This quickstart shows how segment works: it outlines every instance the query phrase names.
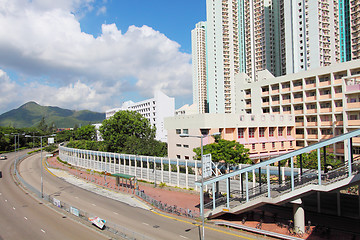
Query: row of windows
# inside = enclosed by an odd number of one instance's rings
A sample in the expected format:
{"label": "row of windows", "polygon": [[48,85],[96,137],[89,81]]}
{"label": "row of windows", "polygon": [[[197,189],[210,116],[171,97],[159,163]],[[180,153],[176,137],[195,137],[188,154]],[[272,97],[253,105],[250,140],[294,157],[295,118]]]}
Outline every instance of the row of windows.
{"label": "row of windows", "polygon": [[[285,143],[286,142],[282,141],[279,143],[281,144],[281,148],[285,148]],[[254,142],[251,146],[252,150],[255,150],[256,148],[257,143],[256,145]],[[262,149],[265,150],[266,148],[266,143],[261,143]],[[273,149],[277,148],[276,147],[276,143],[274,142],[271,143]],[[288,142],[290,143],[290,147],[293,147],[293,141]]]}
{"label": "row of windows", "polygon": [[[286,132],[287,136],[291,136],[291,133],[292,127],[281,127],[277,127],[277,136],[283,136],[284,132],[284,129],[286,128]],[[238,128],[238,138],[245,138],[245,136],[246,128]],[[258,137],[265,137],[266,128],[265,127],[262,127],[258,128]],[[248,132],[249,138],[255,138],[256,128],[248,128]],[[268,135],[269,137],[273,137],[275,136],[274,132],[275,134],[276,127],[269,127],[268,129],[269,133]]]}

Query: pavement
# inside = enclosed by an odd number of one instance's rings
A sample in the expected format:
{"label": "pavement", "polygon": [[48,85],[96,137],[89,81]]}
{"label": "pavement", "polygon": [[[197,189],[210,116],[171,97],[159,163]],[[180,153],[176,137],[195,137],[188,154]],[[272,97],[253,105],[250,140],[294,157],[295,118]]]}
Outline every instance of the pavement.
{"label": "pavement", "polygon": [[[47,164],[50,171],[55,175],[70,183],[85,189],[125,203],[132,206],[147,209],[154,208],[141,199],[135,196],[130,188],[116,186],[115,178],[110,176],[105,176],[99,173],[92,173],[89,170],[78,168],[59,162],[56,156],[47,159]],[[159,185],[155,188],[153,183],[138,182],[138,188],[151,198],[169,206],[175,205],[179,208],[191,210],[194,215],[199,215],[199,192]],[[229,216],[224,215],[223,219],[217,220],[208,220],[207,223],[214,223],[218,221],[233,223],[239,226],[238,228],[249,227],[254,231],[258,231],[256,227],[259,223],[261,218],[264,220],[260,229],[290,237],[286,227],[281,227],[275,223],[280,221],[275,219],[273,214],[266,214],[262,211],[252,211],[252,216],[248,216],[246,222],[242,222],[244,215],[227,217]],[[323,239],[347,239],[351,240],[360,239],[360,235],[339,231],[332,230],[329,233],[326,228],[316,228],[311,225],[312,233],[308,234],[305,233],[301,238],[314,240]],[[292,213],[283,213],[279,211],[277,216],[285,225],[288,221]]]}

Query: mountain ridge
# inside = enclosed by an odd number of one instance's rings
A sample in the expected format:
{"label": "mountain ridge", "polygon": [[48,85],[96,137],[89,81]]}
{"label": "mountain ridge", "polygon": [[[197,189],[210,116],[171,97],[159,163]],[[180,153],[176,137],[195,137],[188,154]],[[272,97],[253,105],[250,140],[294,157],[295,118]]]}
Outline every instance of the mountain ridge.
{"label": "mountain ridge", "polygon": [[42,106],[32,100],[20,106],[19,108],[11,110],[0,115],[0,126],[11,126],[17,128],[30,127],[35,126],[40,123],[40,122],[44,116],[45,121],[48,125],[54,123],[57,128],[71,128],[77,125],[86,125],[90,123],[97,123],[102,122],[105,118],[105,113],[94,112],[87,110],[80,110],[80,111],[65,109],[55,106]]}

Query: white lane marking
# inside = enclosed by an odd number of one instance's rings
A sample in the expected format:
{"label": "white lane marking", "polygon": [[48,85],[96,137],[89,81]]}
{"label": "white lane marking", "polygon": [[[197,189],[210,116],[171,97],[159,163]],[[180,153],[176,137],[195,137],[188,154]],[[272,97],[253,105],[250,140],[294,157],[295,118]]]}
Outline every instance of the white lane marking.
{"label": "white lane marking", "polygon": [[2,195],[1,191],[0,194],[1,195]]}
{"label": "white lane marking", "polygon": [[13,209],[14,210],[16,210],[14,206]]}
{"label": "white lane marking", "polygon": [[23,218],[26,220],[28,220],[28,218],[26,217]]}
{"label": "white lane marking", "polygon": [[180,235],[180,237],[184,238],[185,239],[189,239],[187,237]]}
{"label": "white lane marking", "polygon": [[42,229],[40,230],[44,233],[46,232]]}
{"label": "white lane marking", "polygon": [[119,214],[116,212],[112,212],[117,215]]}
{"label": "white lane marking", "polygon": [[149,224],[143,222],[142,224],[149,226]]}
{"label": "white lane marking", "polygon": [[96,206],[96,204],[91,204],[94,206]]}
{"label": "white lane marking", "polygon": [[76,200],[77,199],[80,197],[75,196]]}
{"label": "white lane marking", "polygon": [[7,202],[7,199],[5,199],[5,202]]}

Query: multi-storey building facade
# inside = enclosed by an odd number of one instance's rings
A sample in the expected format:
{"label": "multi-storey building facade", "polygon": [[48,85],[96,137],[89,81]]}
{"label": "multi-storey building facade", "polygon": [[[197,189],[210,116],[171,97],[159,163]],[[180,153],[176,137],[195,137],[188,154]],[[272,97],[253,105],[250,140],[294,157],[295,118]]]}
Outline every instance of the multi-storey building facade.
{"label": "multi-storey building facade", "polygon": [[207,88],[206,55],[206,22],[199,22],[196,26],[191,32],[192,44],[192,59],[193,75],[192,73],[193,81],[193,103],[197,105],[198,113],[204,113],[208,112],[207,95]]}
{"label": "multi-storey building facade", "polygon": [[[239,75],[236,89],[239,94],[237,100],[240,103],[238,112],[273,114],[291,114],[295,116],[296,136],[297,147],[302,147],[355,129],[360,128],[360,60],[355,60],[349,62],[334,64],[330,66],[297,73],[279,77],[275,77],[266,71],[259,73],[259,81],[250,83]],[[336,152],[340,157],[344,152],[344,146],[335,146]],[[358,149],[360,145],[357,139],[354,143],[355,148]]]}
{"label": "multi-storey building facade", "polygon": [[238,22],[238,6],[237,1],[231,0],[207,0],[207,72],[208,90],[209,112],[214,113],[230,113],[233,111],[234,105],[231,99],[233,98],[234,90],[234,81],[235,73],[239,73],[239,45]]}
{"label": "multi-storey building facade", "polygon": [[340,61],[339,19],[339,9],[338,0],[318,0],[308,1],[290,0],[284,1],[285,33],[286,73],[288,74],[329,65]]}
{"label": "multi-storey building facade", "polygon": [[201,142],[200,138],[182,138],[179,134],[188,134],[194,136],[204,136],[203,141],[204,145],[209,144],[214,142],[214,138],[209,135],[220,132],[222,139],[233,141],[234,140],[243,145],[250,150],[249,155],[256,163],[260,159],[265,159],[294,150],[296,145],[295,140],[295,126],[294,116],[290,115],[268,114],[259,115],[233,114],[197,114],[195,115],[185,115],[177,116],[165,119],[165,124],[168,134],[168,158],[191,159],[195,156],[193,149],[201,146]]}
{"label": "multi-storey building facade", "polygon": [[360,1],[356,0],[347,0],[350,1],[350,21],[351,41],[351,45],[352,59],[360,59]]}
{"label": "multi-storey building facade", "polygon": [[149,120],[151,124],[156,128],[156,139],[163,142],[167,142],[167,133],[164,127],[164,118],[174,116],[175,112],[175,102],[174,98],[169,97],[160,91],[156,91],[153,98],[149,99],[139,102],[135,103],[131,101],[124,102],[121,108],[117,108],[106,111],[106,119],[108,119],[116,113],[116,112],[126,110],[135,111],[139,113],[144,117]]}

